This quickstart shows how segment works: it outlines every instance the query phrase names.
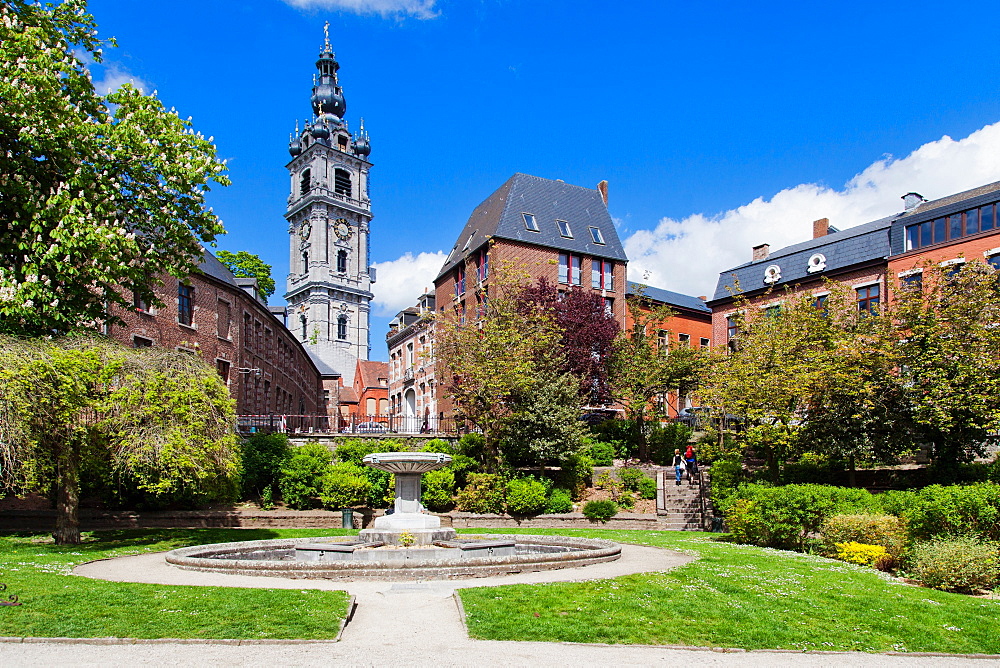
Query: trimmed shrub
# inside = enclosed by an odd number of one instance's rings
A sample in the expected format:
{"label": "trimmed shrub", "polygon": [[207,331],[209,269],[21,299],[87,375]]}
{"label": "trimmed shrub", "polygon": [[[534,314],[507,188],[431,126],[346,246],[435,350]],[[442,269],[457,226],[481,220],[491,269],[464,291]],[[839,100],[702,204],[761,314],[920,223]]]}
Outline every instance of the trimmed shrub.
{"label": "trimmed shrub", "polygon": [[1000,557],[996,543],[985,542],[972,537],[961,537],[946,539],[936,539],[915,545],[913,552],[913,576],[928,587],[945,591],[961,593],[974,593],[980,590],[996,587],[1000,578]]}
{"label": "trimmed shrub", "polygon": [[829,556],[837,555],[839,549],[838,544],[853,542],[861,544],[882,546],[888,554],[898,558],[903,554],[907,541],[905,522],[896,516],[880,514],[842,514],[829,517],[823,524],[821,531],[825,554]]}
{"label": "trimmed shrub", "polygon": [[561,462],[561,470],[555,477],[555,486],[570,490],[573,500],[581,500],[586,489],[590,485],[593,475],[593,461],[588,456],[581,454],[573,454],[564,458]]}
{"label": "trimmed shrub", "polygon": [[917,492],[914,503],[903,511],[911,537],[918,541],[938,537],[951,537],[971,535],[992,541],[1000,541],[1000,485],[992,483],[979,483],[966,486],[950,486],[932,485]]}
{"label": "trimmed shrub", "polygon": [[458,509],[461,511],[484,514],[489,513],[499,514],[503,512],[505,500],[505,485],[500,476],[493,474],[477,473],[468,475],[469,480],[468,485],[458,493],[456,500]]}
{"label": "trimmed shrub", "polygon": [[818,485],[790,485],[779,487],[769,487],[744,483],[726,501],[723,509],[730,531],[737,542],[781,549],[805,550],[812,534],[818,533],[825,520],[835,514],[868,511],[874,504],[871,494],[865,490]]}
{"label": "trimmed shrub", "polygon": [[513,515],[533,515],[541,513],[546,507],[546,489],[544,483],[531,478],[521,478],[508,481],[506,491],[506,510]]}
{"label": "trimmed shrub", "polygon": [[683,452],[689,443],[693,434],[691,429],[680,423],[673,423],[661,426],[654,426],[649,432],[647,439],[651,459],[657,464],[664,466],[669,465],[672,461],[675,449],[679,449]]}
{"label": "trimmed shrub", "polygon": [[656,498],[657,490],[657,484],[655,479],[649,477],[645,477],[639,481],[639,488],[637,491],[641,499],[652,500]]}
{"label": "trimmed shrub", "polygon": [[646,477],[642,470],[635,468],[625,467],[614,470],[624,489],[631,491],[637,491],[641,480]]}
{"label": "trimmed shrub", "polygon": [[721,507],[728,498],[745,479],[742,461],[738,459],[718,459],[710,466],[710,480],[712,501],[716,507]]}
{"label": "trimmed shrub", "polygon": [[612,444],[599,441],[591,441],[584,447],[584,453],[593,460],[594,466],[614,466],[615,449]]}
{"label": "trimmed shrub", "polygon": [[455,473],[447,468],[443,468],[426,472],[422,477],[422,504],[428,509],[434,512],[446,512],[454,507],[454,502],[453,498],[456,481]]}
{"label": "trimmed shrub", "polygon": [[569,491],[564,489],[557,488],[552,490],[546,504],[545,514],[557,514],[573,512],[573,502],[572,497]]}
{"label": "trimmed shrub", "polygon": [[343,441],[338,445],[335,451],[336,459],[341,462],[349,462],[360,467],[364,466],[363,459],[365,455],[381,452],[396,452],[408,450],[401,443],[388,439],[372,439],[350,438]]}
{"label": "trimmed shrub", "polygon": [[325,508],[335,510],[366,505],[368,501],[371,488],[371,484],[361,468],[351,463],[338,463],[330,465],[321,480],[320,500]]}
{"label": "trimmed shrub", "polygon": [[890,556],[885,547],[878,545],[870,545],[851,541],[844,543],[838,543],[835,545],[836,551],[835,556],[839,560],[860,565],[870,566],[882,561]]}
{"label": "trimmed shrub", "polygon": [[620,507],[629,510],[634,509],[636,500],[632,492],[624,491],[618,495],[617,502]]}
{"label": "trimmed shrub", "polygon": [[613,500],[593,500],[587,502],[584,506],[582,512],[589,519],[595,521],[605,522],[616,515],[618,511],[618,506]]}
{"label": "trimmed shrub", "polygon": [[241,483],[243,498],[266,495],[273,497],[281,472],[281,467],[290,454],[288,438],[286,434],[255,434],[242,441],[242,478]]}
{"label": "trimmed shrub", "polygon": [[422,452],[427,452],[440,453],[452,455],[457,453],[458,449],[449,442],[443,439],[436,438],[428,441],[420,450]]}
{"label": "trimmed shrub", "polygon": [[875,496],[876,505],[883,513],[900,517],[905,517],[907,511],[917,503],[917,492],[909,490],[890,490],[881,493]]}
{"label": "trimmed shrub", "polygon": [[328,449],[320,444],[310,443],[294,449],[282,466],[278,485],[283,499],[288,506],[297,509],[308,509],[316,506],[316,499],[319,495],[321,481],[329,466],[333,456]]}
{"label": "trimmed shrub", "polygon": [[623,458],[628,458],[634,456],[638,447],[635,436],[635,421],[611,419],[592,426],[591,431],[600,441],[613,444],[618,455]]}

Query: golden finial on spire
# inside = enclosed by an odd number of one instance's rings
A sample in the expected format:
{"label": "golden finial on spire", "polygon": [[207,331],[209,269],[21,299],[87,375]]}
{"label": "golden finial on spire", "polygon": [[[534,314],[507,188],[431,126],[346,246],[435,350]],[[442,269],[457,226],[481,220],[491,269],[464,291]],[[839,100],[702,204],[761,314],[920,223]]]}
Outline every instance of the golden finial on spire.
{"label": "golden finial on spire", "polygon": [[324,47],[327,52],[331,51],[331,47],[329,39],[329,23],[327,20],[324,25]]}

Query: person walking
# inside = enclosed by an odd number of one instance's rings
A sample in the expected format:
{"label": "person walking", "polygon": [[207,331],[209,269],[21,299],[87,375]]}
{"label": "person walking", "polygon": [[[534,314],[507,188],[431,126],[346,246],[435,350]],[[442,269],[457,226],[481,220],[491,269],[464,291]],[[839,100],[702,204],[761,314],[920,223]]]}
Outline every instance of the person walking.
{"label": "person walking", "polygon": [[676,485],[680,486],[685,465],[685,461],[679,449],[675,449],[672,465],[675,467]]}
{"label": "person walking", "polygon": [[688,483],[694,485],[693,478],[697,473],[697,462],[696,453],[692,445],[688,445],[686,449],[684,457],[686,464]]}

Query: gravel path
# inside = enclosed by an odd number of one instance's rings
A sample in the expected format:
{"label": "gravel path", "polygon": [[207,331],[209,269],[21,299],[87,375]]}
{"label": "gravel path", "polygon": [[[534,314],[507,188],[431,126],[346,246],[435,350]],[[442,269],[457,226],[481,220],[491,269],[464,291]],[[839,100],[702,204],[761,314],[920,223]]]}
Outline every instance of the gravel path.
{"label": "gravel path", "polygon": [[80,576],[118,581],[186,585],[344,590],[356,597],[357,608],[339,643],[319,642],[261,644],[158,642],[129,644],[101,644],[102,640],[0,642],[0,665],[36,666],[69,665],[160,665],[183,666],[219,665],[248,666],[391,665],[421,666],[546,665],[555,666],[606,665],[622,666],[664,664],[691,666],[871,666],[881,668],[901,666],[1000,666],[998,658],[878,655],[854,653],[749,652],[665,647],[592,645],[560,643],[480,641],[467,637],[454,593],[458,588],[508,584],[587,580],[671,569],[694,559],[688,555],[658,548],[624,545],[620,560],[588,567],[465,580],[406,582],[299,580],[184,571],[166,564],[162,553],[91,562],[77,567],[74,572]]}

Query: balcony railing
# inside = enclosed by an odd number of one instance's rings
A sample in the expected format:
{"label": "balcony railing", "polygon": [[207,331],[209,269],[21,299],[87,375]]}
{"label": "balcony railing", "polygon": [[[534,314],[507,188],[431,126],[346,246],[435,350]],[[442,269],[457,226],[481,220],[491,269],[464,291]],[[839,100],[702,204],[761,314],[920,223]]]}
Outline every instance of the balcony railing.
{"label": "balcony railing", "polygon": [[312,434],[351,434],[377,436],[391,434],[411,434],[458,435],[474,431],[470,424],[450,418],[409,416],[405,415],[353,415],[340,417],[323,415],[293,415],[269,414],[267,415],[240,415],[237,419],[238,431],[243,434],[261,433]]}

